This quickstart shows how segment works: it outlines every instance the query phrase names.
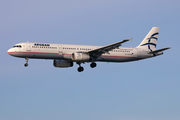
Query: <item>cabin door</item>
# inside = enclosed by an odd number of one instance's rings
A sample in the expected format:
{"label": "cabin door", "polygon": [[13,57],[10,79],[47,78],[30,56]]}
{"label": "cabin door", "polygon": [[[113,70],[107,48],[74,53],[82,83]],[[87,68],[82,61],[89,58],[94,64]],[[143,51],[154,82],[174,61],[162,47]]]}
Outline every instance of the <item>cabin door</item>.
{"label": "cabin door", "polygon": [[62,55],[63,51],[63,49],[62,45],[58,45],[59,55]]}
{"label": "cabin door", "polygon": [[26,45],[26,47],[27,51],[31,51],[31,44],[27,42]]}

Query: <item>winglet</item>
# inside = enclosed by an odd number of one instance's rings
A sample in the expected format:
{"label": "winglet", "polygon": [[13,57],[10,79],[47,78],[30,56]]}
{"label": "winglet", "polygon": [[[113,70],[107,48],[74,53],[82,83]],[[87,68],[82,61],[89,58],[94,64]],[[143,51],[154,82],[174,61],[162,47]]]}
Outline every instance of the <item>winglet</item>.
{"label": "winglet", "polygon": [[132,38],[130,38],[129,41],[132,41]]}

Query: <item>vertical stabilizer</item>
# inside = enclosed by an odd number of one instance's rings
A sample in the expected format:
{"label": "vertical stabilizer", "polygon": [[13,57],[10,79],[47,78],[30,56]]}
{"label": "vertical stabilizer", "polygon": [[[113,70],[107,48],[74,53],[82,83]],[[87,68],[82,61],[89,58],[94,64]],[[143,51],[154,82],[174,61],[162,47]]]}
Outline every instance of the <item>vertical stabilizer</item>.
{"label": "vertical stabilizer", "polygon": [[139,46],[136,47],[138,48],[151,50],[149,51],[152,51],[156,49],[156,46],[158,38],[159,31],[159,27],[153,27],[143,40],[139,45]]}

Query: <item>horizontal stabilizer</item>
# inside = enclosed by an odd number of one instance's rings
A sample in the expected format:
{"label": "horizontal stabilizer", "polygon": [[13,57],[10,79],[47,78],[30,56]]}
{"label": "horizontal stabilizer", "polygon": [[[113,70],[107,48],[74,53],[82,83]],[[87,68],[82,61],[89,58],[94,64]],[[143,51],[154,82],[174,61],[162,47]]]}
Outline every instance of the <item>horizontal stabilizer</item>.
{"label": "horizontal stabilizer", "polygon": [[165,48],[153,51],[149,52],[149,54],[153,54],[164,51],[165,50],[170,49],[170,47],[166,48]]}

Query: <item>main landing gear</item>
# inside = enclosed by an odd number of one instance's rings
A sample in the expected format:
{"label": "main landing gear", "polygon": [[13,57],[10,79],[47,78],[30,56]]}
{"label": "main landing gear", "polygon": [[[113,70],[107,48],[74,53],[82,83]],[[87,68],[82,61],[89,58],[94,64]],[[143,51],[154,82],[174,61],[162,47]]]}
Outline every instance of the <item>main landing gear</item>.
{"label": "main landing gear", "polygon": [[[79,66],[77,70],[79,71],[77,72],[81,72],[85,70],[84,69],[81,65],[81,62],[77,62],[77,63]],[[93,68],[97,66],[98,65],[94,62],[93,61],[90,65],[91,68]]]}
{"label": "main landing gear", "polygon": [[25,58],[26,62],[24,65],[26,68],[28,65],[28,58]]}
{"label": "main landing gear", "polygon": [[81,72],[85,69],[81,66],[81,62],[77,62],[77,63],[79,66],[77,70],[79,71],[77,72]]}
{"label": "main landing gear", "polygon": [[84,68],[80,66],[78,69],[78,72],[82,72],[84,69]]}
{"label": "main landing gear", "polygon": [[91,68],[93,68],[97,66],[98,65],[94,62],[93,61],[90,65]]}

